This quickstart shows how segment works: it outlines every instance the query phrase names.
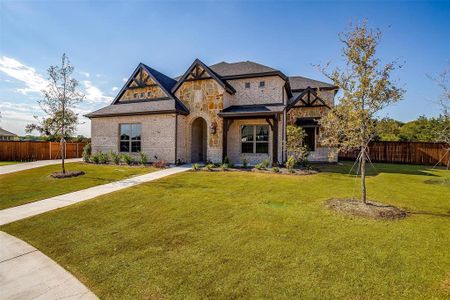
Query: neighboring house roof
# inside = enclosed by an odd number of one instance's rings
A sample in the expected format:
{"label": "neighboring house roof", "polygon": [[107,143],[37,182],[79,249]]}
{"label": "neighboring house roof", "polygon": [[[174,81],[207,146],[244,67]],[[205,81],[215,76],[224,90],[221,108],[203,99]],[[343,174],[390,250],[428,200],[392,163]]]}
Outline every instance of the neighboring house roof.
{"label": "neighboring house roof", "polygon": [[314,88],[322,88],[337,89],[337,87],[331,84],[316,80],[300,76],[292,76],[288,77],[290,84],[291,88],[293,91],[297,90],[301,90],[305,89],[309,87]]}
{"label": "neighboring house roof", "polygon": [[178,106],[177,103],[174,108],[174,99],[169,99],[165,100],[152,100],[129,103],[113,104],[105,107],[93,112],[86,115],[86,117],[90,118],[111,116],[120,115],[142,115],[162,113],[176,113],[187,114],[183,107]]}
{"label": "neighboring house roof", "polygon": [[17,135],[4,129],[0,128],[0,136],[17,136]]}

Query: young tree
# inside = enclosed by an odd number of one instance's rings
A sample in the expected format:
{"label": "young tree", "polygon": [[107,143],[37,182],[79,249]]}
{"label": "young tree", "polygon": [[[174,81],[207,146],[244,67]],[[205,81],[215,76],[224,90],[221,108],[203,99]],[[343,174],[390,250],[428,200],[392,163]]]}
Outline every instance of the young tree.
{"label": "young tree", "polygon": [[300,162],[305,160],[308,155],[308,149],[304,144],[304,140],[306,136],[305,132],[302,128],[297,126],[289,125],[286,131],[286,146],[287,154],[295,159],[296,162]]}
{"label": "young tree", "polygon": [[49,116],[43,119],[40,124],[31,124],[27,125],[27,129],[35,129],[48,135],[60,135],[61,165],[63,174],[65,171],[65,138],[68,133],[74,133],[78,120],[77,116],[73,111],[75,105],[83,100],[84,96],[78,89],[78,81],[72,77],[74,69],[67,56],[63,53],[60,66],[51,66],[48,70],[48,85],[46,89],[42,91],[43,95],[43,99],[38,102],[43,111]]}
{"label": "young tree", "polygon": [[381,37],[381,30],[368,28],[366,21],[359,24],[350,26],[349,30],[340,35],[340,39],[343,44],[343,56],[345,63],[345,69],[337,68],[332,72],[327,71],[328,66],[320,68],[323,73],[338,86],[342,94],[337,105],[320,121],[323,131],[321,142],[337,150],[348,151],[352,149],[359,149],[358,159],[361,181],[361,201],[367,204],[366,187],[366,162],[369,157],[367,150],[369,142],[373,139],[376,133],[376,125],[377,113],[390,104],[400,100],[404,94],[404,90],[396,86],[391,77],[392,72],[399,67],[394,61],[383,66],[375,54]]}
{"label": "young tree", "polygon": [[[448,154],[447,169],[450,169],[450,87],[449,83],[450,63],[449,63],[442,73],[437,77],[433,77],[429,76],[438,86],[440,88],[441,92],[440,96],[437,102],[440,108],[440,116],[436,120],[436,124],[433,128],[435,138],[434,141],[438,142],[442,142],[447,145],[447,149],[446,154]],[[442,156],[441,160],[444,158]]]}

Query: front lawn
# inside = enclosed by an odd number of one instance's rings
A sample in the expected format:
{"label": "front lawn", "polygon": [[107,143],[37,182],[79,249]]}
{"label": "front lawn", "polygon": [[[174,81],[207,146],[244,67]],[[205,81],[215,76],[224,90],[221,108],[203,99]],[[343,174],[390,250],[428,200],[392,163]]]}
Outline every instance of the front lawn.
{"label": "front lawn", "polygon": [[349,167],[347,163],[344,167],[326,167],[327,171],[315,175],[293,176],[236,172],[188,172],[134,187],[55,211],[4,226],[0,229],[23,239],[53,258],[76,276],[103,299],[229,298],[316,299],[447,299],[450,292],[450,188],[445,185],[430,183],[430,179],[438,181],[450,176],[450,172],[442,170],[432,171],[422,166],[375,165],[381,173],[368,178],[368,194],[370,199],[399,206],[412,212],[408,218],[398,221],[384,221],[345,216],[328,210],[323,206],[326,200],[333,197],[350,197],[357,194],[359,182],[347,174]]}
{"label": "front lawn", "polygon": [[61,171],[61,165],[51,165],[8,174],[0,175],[0,209],[11,207],[79,190],[102,184],[105,184],[132,176],[152,172],[154,168],[144,167],[135,167],[108,165],[97,165],[81,163],[69,163],[65,165],[67,170],[78,170],[83,171],[87,174],[77,177],[62,179],[56,179],[49,176],[52,172]]}
{"label": "front lawn", "polygon": [[4,166],[9,165],[21,163],[17,161],[0,161],[0,166]]}

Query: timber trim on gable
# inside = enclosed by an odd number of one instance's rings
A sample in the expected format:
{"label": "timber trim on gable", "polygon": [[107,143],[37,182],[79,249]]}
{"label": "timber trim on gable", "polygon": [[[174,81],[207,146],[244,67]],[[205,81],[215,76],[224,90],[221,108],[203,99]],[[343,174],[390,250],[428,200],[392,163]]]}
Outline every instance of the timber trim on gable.
{"label": "timber trim on gable", "polygon": [[[174,95],[184,81],[191,81],[198,80],[213,79],[223,88],[229,93],[233,94],[236,92],[234,88],[225,81],[224,81],[215,73],[211,69],[198,59],[196,59],[187,70],[174,86],[171,91]],[[199,65],[204,71],[199,72]],[[203,77],[206,72],[210,77]]]}
{"label": "timber trim on gable", "polygon": [[[294,100],[287,106],[287,110],[288,112],[291,108],[298,107],[326,107],[330,109],[330,106],[322,99],[318,96],[315,88],[307,87],[307,88],[303,90],[300,94],[296,96]],[[299,102],[302,105],[296,106]],[[306,99],[304,98],[306,95]]]}

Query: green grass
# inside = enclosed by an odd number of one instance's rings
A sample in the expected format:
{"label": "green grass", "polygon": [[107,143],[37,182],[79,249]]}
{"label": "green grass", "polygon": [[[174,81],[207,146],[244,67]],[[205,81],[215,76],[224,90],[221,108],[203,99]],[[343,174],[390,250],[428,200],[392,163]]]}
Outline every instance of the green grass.
{"label": "green grass", "polygon": [[15,164],[21,163],[22,162],[14,161],[0,161],[0,166],[10,165]]}
{"label": "green grass", "polygon": [[77,177],[62,179],[56,179],[49,176],[51,173],[60,171],[60,165],[54,165],[36,168],[8,174],[0,175],[0,209],[11,207],[67,193],[87,188],[94,186],[108,183],[132,176],[152,172],[154,168],[144,167],[135,167],[108,165],[97,165],[81,163],[70,163],[65,165],[67,170],[81,170],[87,174]]}
{"label": "green grass", "polygon": [[368,194],[371,199],[400,206],[413,212],[408,218],[398,221],[384,221],[345,216],[328,210],[324,206],[324,202],[331,197],[351,197],[357,195],[359,182],[348,174],[349,164],[342,166],[326,167],[327,172],[306,176],[224,172],[188,172],[134,187],[69,207],[1,227],[0,229],[23,239],[53,258],[76,276],[103,299],[203,298],[366,299],[447,299],[450,291],[450,190],[448,186],[424,183],[430,179],[449,178],[449,172],[442,170],[431,171],[421,166],[375,165],[380,172],[368,178]]}

